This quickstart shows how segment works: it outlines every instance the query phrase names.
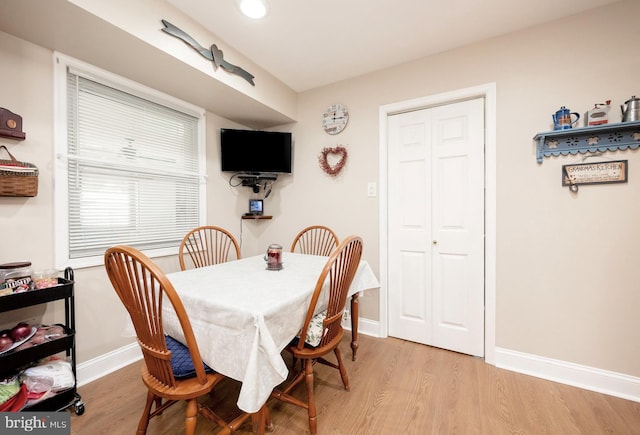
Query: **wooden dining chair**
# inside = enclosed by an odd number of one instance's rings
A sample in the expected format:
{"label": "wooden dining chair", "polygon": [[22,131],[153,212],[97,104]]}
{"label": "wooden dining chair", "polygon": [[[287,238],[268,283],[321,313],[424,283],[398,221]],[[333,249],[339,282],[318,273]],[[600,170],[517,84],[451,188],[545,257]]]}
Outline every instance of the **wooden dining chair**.
{"label": "wooden dining chair", "polygon": [[239,245],[234,236],[228,231],[222,228],[215,226],[201,226],[190,231],[183,239],[179,248],[179,256],[180,266],[182,270],[187,270],[187,265],[185,262],[185,253],[188,253],[194,267],[197,268],[225,262],[234,259],[240,259],[241,257]]}
{"label": "wooden dining chair", "polygon": [[[116,246],[106,250],[104,257],[105,267],[110,280],[117,294],[130,315],[144,359],[142,367],[142,380],[148,389],[146,403],[138,425],[137,434],[141,435],[146,433],[150,419],[160,414],[167,408],[178,401],[186,400],[185,433],[189,435],[194,434],[198,415],[201,414],[227,430],[231,433],[251,415],[244,413],[228,424],[206,406],[198,402],[199,397],[207,395],[225,376],[212,370],[203,363],[195,336],[181,300],[167,277],[153,261],[136,249],[128,246]],[[165,335],[162,320],[162,303],[170,303],[175,311],[181,326],[186,342],[186,346],[169,336]],[[155,402],[155,408],[152,412],[152,406]]]}
{"label": "wooden dining chair", "polygon": [[327,256],[338,246],[339,239],[333,230],[325,226],[317,225],[304,228],[297,234],[291,246],[291,252],[298,252],[304,254]]}
{"label": "wooden dining chair", "polygon": [[[349,392],[349,385],[347,373],[338,346],[343,336],[343,330],[341,322],[349,289],[359,265],[362,253],[362,238],[355,236],[350,236],[344,240],[330,256],[319,277],[302,327],[299,335],[287,348],[295,360],[303,360],[303,367],[284,389],[277,389],[272,392],[272,397],[287,403],[299,406],[308,410],[308,415],[310,432],[315,435],[317,431],[316,409],[313,392],[314,388],[314,378],[313,367],[316,362],[338,369],[345,389]],[[306,403],[290,394],[291,390],[304,379],[306,382],[308,399]],[[327,292],[328,299],[327,310],[314,314],[323,292]],[[323,358],[332,351],[335,355],[337,363],[332,362]],[[324,288],[326,280],[329,288]]]}

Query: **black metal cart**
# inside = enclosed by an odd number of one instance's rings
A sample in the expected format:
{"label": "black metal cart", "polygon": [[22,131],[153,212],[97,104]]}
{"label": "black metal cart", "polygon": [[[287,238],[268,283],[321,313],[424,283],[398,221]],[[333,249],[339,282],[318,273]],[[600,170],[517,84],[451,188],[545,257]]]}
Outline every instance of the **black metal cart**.
{"label": "black metal cart", "polygon": [[0,376],[4,377],[17,373],[22,369],[41,359],[64,351],[70,361],[75,380],[73,388],[67,389],[22,410],[25,411],[59,411],[72,407],[76,415],[83,415],[85,408],[80,396],[77,391],[75,335],[74,277],[72,268],[66,268],[63,278],[58,278],[58,286],[7,295],[0,297],[0,313],[59,300],[64,300],[65,312],[65,323],[61,324],[67,335],[61,338],[20,350],[14,350],[0,355]]}

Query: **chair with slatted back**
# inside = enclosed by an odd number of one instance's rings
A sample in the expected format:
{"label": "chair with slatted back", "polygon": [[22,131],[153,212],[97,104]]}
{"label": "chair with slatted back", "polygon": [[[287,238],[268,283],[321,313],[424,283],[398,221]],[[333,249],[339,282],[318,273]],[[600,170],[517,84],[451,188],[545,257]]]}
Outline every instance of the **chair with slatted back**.
{"label": "chair with slatted back", "polygon": [[296,252],[304,254],[327,256],[338,246],[339,239],[333,230],[325,226],[315,225],[302,229],[296,236],[291,246],[291,252]]}
{"label": "chair with slatted back", "polygon": [[190,231],[183,239],[179,248],[179,258],[181,269],[185,271],[188,267],[185,261],[185,254],[189,254],[193,267],[197,268],[225,262],[234,259],[240,259],[241,257],[239,245],[234,236],[228,231],[222,228],[215,226],[201,226]]}
{"label": "chair with slatted back", "polygon": [[[148,390],[146,404],[137,429],[137,434],[141,435],[146,433],[150,419],[162,413],[165,409],[178,401],[186,400],[185,432],[190,435],[195,433],[198,414],[202,415],[223,427],[231,433],[248,418],[249,414],[242,414],[229,424],[225,422],[206,406],[198,402],[199,397],[207,395],[226,376],[212,371],[202,360],[197,342],[183,304],[169,280],[156,264],[145,255],[136,249],[128,246],[115,246],[106,251],[104,257],[105,267],[110,280],[117,294],[130,315],[144,359],[142,367],[142,379]],[[169,303],[174,309],[186,340],[186,346],[164,333],[162,321],[162,303]],[[154,402],[156,408],[152,411]]]}
{"label": "chair with slatted back", "polygon": [[[362,253],[362,238],[355,236],[350,236],[344,240],[330,256],[319,277],[299,336],[305,339],[296,338],[286,349],[292,354],[294,360],[303,360],[303,367],[286,387],[274,390],[271,396],[281,401],[308,409],[309,427],[312,434],[316,434],[317,430],[316,409],[313,392],[314,386],[314,378],[313,367],[316,362],[324,364],[339,370],[345,390],[349,391],[348,377],[341,356],[338,346],[343,336],[343,330],[341,322],[349,289],[359,265]],[[290,394],[291,390],[305,379],[308,399],[306,403]],[[327,297],[327,309],[315,314],[318,305]],[[337,364],[323,358],[331,352],[335,354]],[[329,288],[324,288],[326,280]]]}

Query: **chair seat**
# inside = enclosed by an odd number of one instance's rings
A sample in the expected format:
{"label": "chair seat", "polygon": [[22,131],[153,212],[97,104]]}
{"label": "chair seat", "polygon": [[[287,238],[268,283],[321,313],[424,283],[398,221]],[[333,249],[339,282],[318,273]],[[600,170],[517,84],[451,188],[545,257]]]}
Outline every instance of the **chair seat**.
{"label": "chair seat", "polygon": [[[320,343],[322,339],[324,330],[323,322],[327,314],[327,310],[318,313],[313,316],[310,322],[305,339],[305,345],[308,345],[312,347],[317,347]],[[295,347],[300,336],[298,336],[294,339],[296,343],[292,343]]]}
{"label": "chair seat", "polygon": [[[171,351],[171,364],[175,379],[184,379],[192,377],[196,375],[196,371],[191,359],[188,347],[184,345],[170,336],[166,335],[165,338],[167,344],[167,348]],[[203,362],[204,368],[206,373],[210,373],[214,371]]]}
{"label": "chair seat", "polygon": [[[293,353],[292,348],[296,348],[299,341],[299,337],[294,337],[296,338],[292,339],[290,343],[288,344],[287,349]],[[318,346],[313,346],[305,342],[304,347],[304,348],[309,349],[314,349]]]}

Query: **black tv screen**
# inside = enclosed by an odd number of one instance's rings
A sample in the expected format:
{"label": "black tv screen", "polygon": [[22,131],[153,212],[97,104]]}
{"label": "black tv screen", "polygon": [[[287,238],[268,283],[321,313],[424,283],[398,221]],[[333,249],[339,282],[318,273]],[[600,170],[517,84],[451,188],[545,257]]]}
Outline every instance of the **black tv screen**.
{"label": "black tv screen", "polygon": [[292,165],[292,133],[249,130],[221,129],[221,170],[225,172],[264,173],[291,173]]}

